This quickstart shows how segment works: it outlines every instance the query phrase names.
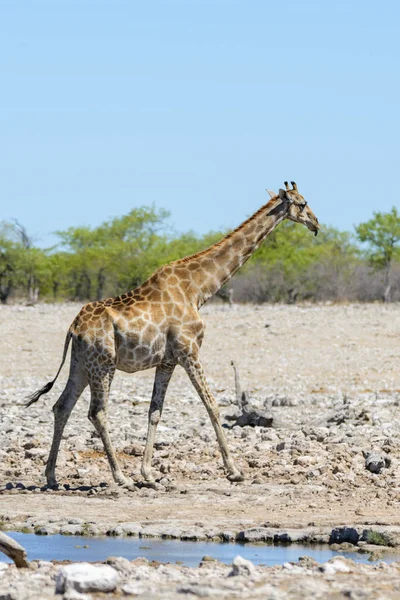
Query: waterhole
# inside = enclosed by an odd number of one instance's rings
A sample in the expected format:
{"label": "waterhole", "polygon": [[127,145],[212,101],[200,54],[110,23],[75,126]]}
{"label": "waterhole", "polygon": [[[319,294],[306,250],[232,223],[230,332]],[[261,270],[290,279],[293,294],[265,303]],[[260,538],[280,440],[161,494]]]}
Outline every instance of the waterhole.
{"label": "waterhole", "polygon": [[[331,550],[325,545],[303,545],[293,544],[285,546],[279,546],[263,544],[250,544],[207,542],[196,542],[129,537],[93,537],[57,535],[41,536],[16,532],[7,532],[8,535],[17,541],[27,550],[28,560],[38,559],[43,560],[100,562],[111,556],[120,556],[132,560],[138,557],[144,557],[151,561],[175,563],[193,567],[198,565],[205,554],[229,565],[238,554],[258,565],[270,566],[298,560],[302,556],[308,555],[321,563],[335,556],[342,556],[360,563],[369,563],[369,555],[352,552],[339,552]],[[392,562],[400,560],[400,555],[393,552],[393,554],[383,553],[381,560]],[[0,555],[0,561],[10,562],[5,555]]]}

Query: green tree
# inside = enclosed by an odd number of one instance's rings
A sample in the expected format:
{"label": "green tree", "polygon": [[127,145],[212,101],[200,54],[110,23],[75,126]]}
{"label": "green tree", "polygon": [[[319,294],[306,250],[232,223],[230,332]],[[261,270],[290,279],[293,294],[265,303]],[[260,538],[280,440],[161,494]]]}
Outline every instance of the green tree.
{"label": "green tree", "polygon": [[16,286],[17,280],[17,271],[18,247],[16,242],[12,238],[10,227],[10,223],[0,223],[0,302],[5,305]]}
{"label": "green tree", "polygon": [[35,303],[39,295],[40,286],[45,276],[45,257],[44,253],[41,249],[34,247],[32,238],[29,236],[25,227],[16,221],[2,223],[0,226],[0,301],[5,304],[12,293],[22,292],[26,297],[29,303]]}
{"label": "green tree", "polygon": [[373,212],[373,218],[366,222],[359,225],[355,228],[357,237],[360,242],[368,244],[367,255],[372,265],[376,268],[382,269],[384,273],[384,298],[385,302],[390,302],[392,284],[391,275],[393,262],[399,255],[400,231],[400,216],[396,207],[392,207],[391,211],[387,213],[379,212]]}
{"label": "green tree", "polygon": [[326,299],[324,290],[329,290],[334,300],[341,296],[346,280],[350,278],[357,256],[357,250],[349,234],[330,227],[322,227],[318,237],[311,236],[310,232],[294,223],[287,221],[274,230],[239,273],[238,278],[249,278],[253,294],[257,301],[284,301],[293,302],[301,298]]}
{"label": "green tree", "polygon": [[23,291],[27,299],[29,304],[35,304],[39,298],[40,288],[46,276],[46,260],[44,251],[34,246],[33,238],[29,235],[26,228],[18,220],[14,220],[10,226],[10,230],[16,242],[18,250],[18,256],[16,266],[16,271],[19,284]]}
{"label": "green tree", "polygon": [[165,222],[170,213],[162,209],[158,210],[153,207],[140,207],[121,217],[115,217],[95,228],[85,227],[73,227],[57,233],[69,257],[69,281],[70,295],[73,299],[84,300],[94,298],[98,299],[121,292],[136,286],[151,273],[158,264],[154,256],[154,250],[165,227]]}

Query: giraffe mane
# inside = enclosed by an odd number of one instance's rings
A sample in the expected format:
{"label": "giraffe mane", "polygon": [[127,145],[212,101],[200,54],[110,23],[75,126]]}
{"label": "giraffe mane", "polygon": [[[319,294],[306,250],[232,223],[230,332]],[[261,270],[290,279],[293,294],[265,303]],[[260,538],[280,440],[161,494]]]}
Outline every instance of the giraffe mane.
{"label": "giraffe mane", "polygon": [[230,239],[237,233],[239,232],[254,220],[258,218],[260,214],[270,207],[270,210],[266,213],[266,217],[276,206],[275,205],[276,200],[281,201],[278,195],[275,195],[269,202],[265,204],[246,220],[216,243],[209,247],[196,253],[187,256],[181,259],[174,261],[169,264],[184,264],[194,259],[199,258],[203,256],[209,252],[212,247],[214,249],[220,247],[224,243]]}

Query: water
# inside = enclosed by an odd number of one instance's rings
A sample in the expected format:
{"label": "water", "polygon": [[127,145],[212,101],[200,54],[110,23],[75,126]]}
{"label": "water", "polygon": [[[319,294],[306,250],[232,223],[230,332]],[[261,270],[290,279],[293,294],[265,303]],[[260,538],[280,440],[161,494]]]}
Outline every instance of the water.
{"label": "water", "polygon": [[[55,560],[85,561],[92,562],[103,561],[110,556],[121,556],[131,560],[138,557],[145,557],[149,560],[163,562],[178,563],[193,567],[198,565],[203,556],[208,555],[230,565],[235,556],[239,555],[250,560],[256,565],[260,564],[270,566],[298,560],[300,556],[308,555],[319,562],[325,562],[335,556],[341,556],[352,559],[359,563],[367,563],[369,555],[346,552],[336,552],[331,550],[325,545],[299,545],[295,544],[284,546],[208,542],[186,542],[180,541],[130,537],[93,537],[57,535],[41,536],[16,532],[7,532],[8,535],[20,543],[27,551],[28,559]],[[400,559],[398,554],[384,554],[384,562],[392,562]],[[0,555],[0,561],[11,562],[6,556]]]}

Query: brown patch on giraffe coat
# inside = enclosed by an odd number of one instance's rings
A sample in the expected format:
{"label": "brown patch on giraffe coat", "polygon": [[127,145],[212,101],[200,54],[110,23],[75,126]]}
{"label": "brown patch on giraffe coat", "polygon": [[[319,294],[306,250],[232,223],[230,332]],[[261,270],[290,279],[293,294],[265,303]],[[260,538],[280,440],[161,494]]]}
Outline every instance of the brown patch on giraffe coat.
{"label": "brown patch on giraffe coat", "polygon": [[169,290],[163,290],[161,294],[161,301],[165,304],[169,303],[171,300],[172,299]]}
{"label": "brown patch on giraffe coat", "polygon": [[146,297],[150,295],[153,289],[152,287],[149,283],[145,283],[140,289],[140,292],[143,297]]}
{"label": "brown patch on giraffe coat", "polygon": [[173,298],[175,303],[181,305],[181,307],[184,307],[185,303],[185,297],[180,287],[176,287],[172,292],[172,296]]}
{"label": "brown patch on giraffe coat", "polygon": [[168,278],[167,283],[167,284],[173,286],[177,286],[179,283],[179,281],[176,275],[172,275]]}
{"label": "brown patch on giraffe coat", "polygon": [[179,286],[183,292],[184,293],[185,293],[189,290],[192,285],[192,282],[188,279],[184,279],[179,282]]}
{"label": "brown patch on giraffe coat", "polygon": [[187,269],[190,271],[197,271],[200,267],[200,263],[196,262],[192,262],[187,264]]}
{"label": "brown patch on giraffe coat", "polygon": [[161,301],[161,291],[158,289],[156,288],[152,290],[151,298],[152,302],[157,302]]}

